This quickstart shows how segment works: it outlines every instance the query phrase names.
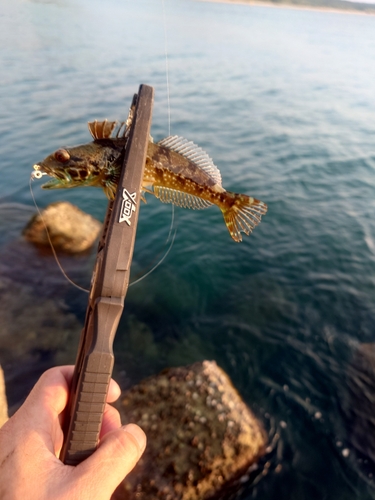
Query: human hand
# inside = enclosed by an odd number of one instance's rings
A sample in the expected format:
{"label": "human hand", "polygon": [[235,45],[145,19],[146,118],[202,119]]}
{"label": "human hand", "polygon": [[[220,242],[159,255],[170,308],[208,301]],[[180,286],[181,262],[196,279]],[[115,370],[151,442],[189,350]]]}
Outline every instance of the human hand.
{"label": "human hand", "polygon": [[[99,446],[91,456],[76,466],[64,465],[58,458],[63,441],[63,434],[61,426],[62,413],[67,404],[69,387],[73,372],[73,366],[51,368],[43,374],[20,409],[0,429],[0,500],[108,500],[117,486],[133,468],[143,453],[146,443],[146,435],[135,423],[122,427],[117,409],[107,404],[104,414]],[[107,401],[113,403],[120,395],[120,387],[112,380],[109,389]]]}

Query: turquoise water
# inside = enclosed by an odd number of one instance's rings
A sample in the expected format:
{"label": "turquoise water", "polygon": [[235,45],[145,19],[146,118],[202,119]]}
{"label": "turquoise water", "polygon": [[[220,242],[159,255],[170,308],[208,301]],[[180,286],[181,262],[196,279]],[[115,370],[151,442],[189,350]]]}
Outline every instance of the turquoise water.
{"label": "turquoise water", "polygon": [[[268,203],[269,211],[260,226],[239,245],[231,241],[219,210],[213,207],[203,212],[175,209],[176,240],[164,263],[151,275],[129,289],[125,313],[116,338],[116,375],[125,387],[168,366],[213,358],[227,371],[242,396],[268,428],[272,450],[260,466],[257,484],[243,483],[242,499],[375,499],[373,479],[375,439],[372,412],[374,399],[371,346],[375,339],[375,145],[375,17],[371,16],[176,0],[161,1],[37,1],[3,0],[1,7],[0,53],[1,67],[0,152],[1,275],[34,290],[36,303],[45,295],[82,322],[87,298],[64,282],[50,256],[41,256],[26,249],[18,235],[33,210],[28,184],[32,165],[60,146],[90,141],[85,122],[95,119],[125,119],[132,96],[142,82],[153,86],[156,90],[152,132],[155,141],[169,134],[165,50],[167,32],[171,132],[195,141],[210,154],[221,171],[225,188],[253,195]],[[148,197],[148,204],[142,206],[133,265],[133,276],[143,275],[165,253],[172,208]],[[74,352],[46,345],[37,339],[27,363],[9,362],[0,347],[0,357],[8,382],[11,404],[16,405],[42,369],[58,361],[74,362]],[[102,219],[107,203],[101,190],[41,191],[35,182],[34,192],[41,207],[59,199],[67,200]],[[89,285],[93,255],[62,263],[83,286]],[[31,306],[21,312],[32,327],[36,317]],[[358,353],[370,356],[368,368]],[[16,329],[21,316],[12,319]]]}

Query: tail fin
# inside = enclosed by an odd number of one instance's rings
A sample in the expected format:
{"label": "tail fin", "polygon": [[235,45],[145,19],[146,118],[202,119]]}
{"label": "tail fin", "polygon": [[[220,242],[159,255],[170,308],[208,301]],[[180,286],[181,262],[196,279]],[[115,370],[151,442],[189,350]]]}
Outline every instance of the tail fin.
{"label": "tail fin", "polygon": [[231,236],[234,241],[238,242],[242,241],[241,231],[248,235],[252,232],[252,231],[261,221],[261,216],[266,214],[267,210],[267,205],[261,201],[245,195],[227,192],[230,198],[235,200],[229,208],[223,207],[221,209],[223,213],[224,219]]}

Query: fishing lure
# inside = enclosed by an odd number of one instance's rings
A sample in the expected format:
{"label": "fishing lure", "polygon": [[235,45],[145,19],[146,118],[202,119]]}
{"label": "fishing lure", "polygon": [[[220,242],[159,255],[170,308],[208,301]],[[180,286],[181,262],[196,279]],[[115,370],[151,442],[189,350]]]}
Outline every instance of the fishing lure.
{"label": "fishing lure", "polygon": [[[226,225],[233,240],[237,242],[242,241],[241,232],[249,235],[267,211],[267,205],[254,197],[227,191],[222,187],[222,181],[220,172],[206,152],[192,142],[178,136],[170,136],[156,143],[149,139],[145,168],[142,184],[143,198],[145,193],[154,194],[162,203],[171,203],[177,206],[193,209],[203,209],[216,204],[222,212]],[[113,135],[117,122],[100,121],[88,122],[89,130],[94,140],[90,143],[69,148],[60,148],[40,162],[34,165],[33,177],[38,178],[47,175],[53,178],[41,187],[47,189],[69,188],[87,186],[102,187],[108,199],[114,199],[119,178],[125,146],[128,140],[128,123],[125,127],[125,132],[121,134],[123,123]]]}

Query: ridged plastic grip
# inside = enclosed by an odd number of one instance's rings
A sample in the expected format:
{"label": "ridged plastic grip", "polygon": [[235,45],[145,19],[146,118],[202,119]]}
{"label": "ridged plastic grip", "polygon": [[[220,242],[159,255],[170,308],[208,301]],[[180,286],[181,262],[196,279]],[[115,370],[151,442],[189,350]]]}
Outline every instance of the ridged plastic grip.
{"label": "ridged plastic grip", "polygon": [[114,359],[112,348],[114,338],[123,307],[121,299],[107,298],[101,298],[97,300],[88,322],[88,329],[92,329],[93,342],[83,361],[78,377],[78,381],[71,395],[73,402],[71,407],[69,424],[65,432],[65,440],[60,457],[67,465],[76,465],[92,454],[98,443],[106,401],[106,398],[113,369]]}
{"label": "ridged plastic grip", "polygon": [[[93,368],[99,363],[112,364],[112,360],[110,355],[101,355],[94,353],[87,359],[87,367],[85,367],[84,376],[80,389],[80,398],[78,405],[75,419],[72,429],[72,438],[69,442],[69,449],[64,463],[71,465],[75,465],[91,455],[96,448],[99,437],[106,401],[106,397],[111,376],[107,373],[100,373],[92,371],[90,365],[94,365]],[[101,359],[96,359],[100,356]]]}

